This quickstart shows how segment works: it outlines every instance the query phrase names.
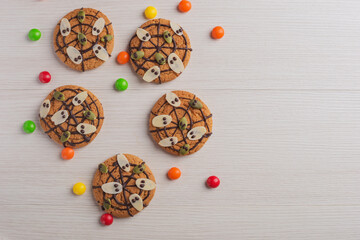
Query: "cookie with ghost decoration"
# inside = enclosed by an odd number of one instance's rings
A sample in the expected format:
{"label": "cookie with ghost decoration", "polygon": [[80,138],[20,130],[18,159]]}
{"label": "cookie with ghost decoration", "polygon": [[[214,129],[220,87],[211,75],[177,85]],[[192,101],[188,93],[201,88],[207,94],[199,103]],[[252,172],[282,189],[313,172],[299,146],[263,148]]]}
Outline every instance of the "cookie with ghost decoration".
{"label": "cookie with ghost decoration", "polygon": [[134,70],[144,81],[148,82],[163,83],[171,81],[178,77],[185,69],[188,64],[192,50],[189,37],[180,25],[165,19],[154,19],[146,22],[137,29],[129,44],[129,52],[131,56],[131,64]]}
{"label": "cookie with ghost decoration", "polygon": [[145,163],[144,161],[135,155],[120,153],[99,164],[94,176],[92,184],[93,196],[101,209],[115,217],[121,218],[134,216],[148,206],[155,193],[156,185],[155,178],[149,167]]}
{"label": "cookie with ghost decoration", "polygon": [[206,104],[194,94],[184,91],[173,91],[165,94],[156,102],[150,113],[149,126],[150,133],[157,145],[159,146],[169,153],[180,156],[188,155],[196,152],[202,148],[212,134],[212,129],[213,123],[212,118],[212,114]]}
{"label": "cookie with ghost decoration", "polygon": [[55,88],[45,99],[41,104],[39,114],[41,126],[51,139],[65,147],[78,148],[85,146],[95,139],[95,138],[101,129],[104,119],[104,114],[102,104],[95,95],[86,89],[78,86],[70,85]]}
{"label": "cookie with ghost decoration", "polygon": [[114,33],[112,24],[106,15],[99,11],[91,8],[83,8],[74,10],[66,15],[59,21],[54,30],[53,41],[55,51],[60,60],[73,69],[80,71],[84,71],[96,68],[98,67],[108,60],[111,55],[114,45]]}

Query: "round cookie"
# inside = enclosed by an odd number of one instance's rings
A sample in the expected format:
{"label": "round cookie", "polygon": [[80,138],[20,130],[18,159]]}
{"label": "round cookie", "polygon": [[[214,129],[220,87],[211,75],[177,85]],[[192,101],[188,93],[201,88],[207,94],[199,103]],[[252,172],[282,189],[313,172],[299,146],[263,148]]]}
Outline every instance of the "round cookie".
{"label": "round cookie", "polygon": [[104,120],[104,114],[102,105],[95,95],[86,89],[78,86],[70,85],[66,85],[57,88],[50,93],[42,103],[40,107],[40,124],[44,131],[48,134],[51,139],[65,147],[78,148],[85,146],[95,139],[101,128]]}
{"label": "round cookie", "polygon": [[181,156],[194,153],[201,149],[211,135],[212,133],[212,115],[205,103],[193,94],[185,91],[173,91],[164,95],[159,99],[151,110],[149,122],[149,129],[152,136],[156,143],[166,151],[172,154]]}
{"label": "round cookie", "polygon": [[83,8],[74,10],[63,17],[55,27],[53,41],[55,51],[60,60],[73,69],[80,71],[84,71],[96,68],[103,64],[111,55],[114,45],[114,33],[112,24],[108,18],[101,12],[91,8]]}
{"label": "round cookie", "polygon": [[133,216],[148,206],[154,195],[156,186],[155,178],[150,169],[139,157],[129,154],[117,154],[100,164],[94,176],[92,184],[94,198],[103,210],[115,217],[119,217],[120,218]]}
{"label": "round cookie", "polygon": [[177,24],[165,19],[154,19],[144,23],[141,27],[137,29],[136,34],[131,39],[129,45],[129,50],[131,57],[131,64],[136,73],[141,76],[145,81],[150,82],[160,83],[168,82],[178,77],[183,72],[189,61],[192,49],[189,38],[186,32]]}

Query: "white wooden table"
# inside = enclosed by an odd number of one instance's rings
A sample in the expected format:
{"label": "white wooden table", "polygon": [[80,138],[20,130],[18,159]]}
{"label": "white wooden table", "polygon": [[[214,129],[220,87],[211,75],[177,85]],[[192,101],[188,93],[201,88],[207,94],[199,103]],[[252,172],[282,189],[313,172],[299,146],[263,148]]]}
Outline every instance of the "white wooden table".
{"label": "white wooden table", "polygon": [[[178,0],[142,1],[138,0],[86,1],[63,0],[59,1],[2,0],[0,10],[0,78],[1,146],[0,169],[0,239],[192,239],[274,239],[302,239],[360,239],[360,2],[356,0],[192,0],[193,9],[184,15],[176,10]],[[101,133],[90,146],[77,150],[74,160],[64,161],[59,157],[61,148],[50,140],[39,128],[31,135],[21,132],[22,123],[27,119],[37,120],[39,104],[53,88],[67,84],[80,85],[93,91],[102,101],[106,117]],[[177,80],[161,85],[147,84],[136,76],[129,65],[120,66],[114,61],[117,53],[126,49],[129,40],[136,28],[146,21],[142,15],[144,8],[153,4],[158,10],[158,17],[171,19],[181,24],[190,36],[194,51],[187,69]],[[92,197],[91,181],[98,163],[119,152],[133,153],[141,157],[149,164],[157,178],[158,185],[156,195],[148,208],[133,219],[115,219],[113,226],[105,227],[99,224],[100,211]],[[171,156],[155,146],[147,130],[148,115],[153,104],[165,92],[179,89],[194,92],[205,101],[214,114],[214,134],[200,152],[184,158]],[[83,6],[102,10],[113,22],[116,41],[112,59],[97,70],[79,73],[64,66],[53,53],[52,39],[53,29],[59,19],[69,11]],[[167,170],[174,165],[181,168],[183,175],[178,181],[169,181],[166,177]],[[224,39],[216,41],[209,37],[210,30],[217,25],[223,26],[226,32]],[[213,191],[203,185],[209,175],[217,175],[221,180],[221,186]],[[113,88],[114,81],[121,76],[129,81],[129,89],[124,92],[116,92]],[[89,189],[83,196],[74,196],[71,192],[72,184],[83,181]],[[33,27],[41,29],[43,36],[39,42],[27,41],[27,32]],[[49,71],[53,78],[50,84],[40,84],[36,77],[43,70]]]}

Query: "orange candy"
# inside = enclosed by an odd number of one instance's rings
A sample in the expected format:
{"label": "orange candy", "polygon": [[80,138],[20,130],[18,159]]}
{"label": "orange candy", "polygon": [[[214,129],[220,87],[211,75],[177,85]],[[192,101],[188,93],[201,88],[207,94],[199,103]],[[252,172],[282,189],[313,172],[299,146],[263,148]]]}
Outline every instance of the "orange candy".
{"label": "orange candy", "polygon": [[130,57],[130,55],[125,51],[123,51],[119,53],[117,57],[117,62],[120,64],[125,64],[129,61]]}
{"label": "orange candy", "polygon": [[178,5],[178,10],[181,12],[186,12],[190,11],[191,7],[191,2],[186,0],[182,0]]}
{"label": "orange candy", "polygon": [[180,178],[181,174],[181,172],[179,168],[173,167],[168,171],[168,178],[172,180],[176,180],[176,179]]}
{"label": "orange candy", "polygon": [[211,36],[213,37],[211,38],[218,39],[219,39],[223,37],[224,35],[224,29],[220,26],[216,26],[212,31]]}
{"label": "orange candy", "polygon": [[74,156],[74,150],[71,148],[67,147],[63,149],[61,153],[61,157],[65,160],[69,160],[73,158]]}

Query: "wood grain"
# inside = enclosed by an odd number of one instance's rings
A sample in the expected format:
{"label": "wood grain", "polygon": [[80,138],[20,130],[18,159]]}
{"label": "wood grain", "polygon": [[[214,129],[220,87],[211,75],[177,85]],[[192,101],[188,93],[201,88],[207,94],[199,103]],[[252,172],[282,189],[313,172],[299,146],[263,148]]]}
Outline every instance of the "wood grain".
{"label": "wood grain", "polygon": [[[97,1],[32,1],[3,1],[0,10],[2,28],[0,32],[1,68],[0,106],[1,146],[0,171],[0,239],[192,239],[239,239],[262,240],[301,239],[360,240],[360,107],[360,14],[360,2],[334,0],[214,1],[202,0],[192,1],[193,9],[184,15],[176,10],[178,0],[138,1],[125,0]],[[116,54],[125,49],[135,29],[145,21],[141,13],[149,4],[157,7],[159,17],[171,19],[181,24],[189,34],[194,51],[188,67],[179,79],[163,85],[144,84],[132,71],[130,65],[120,66],[115,61]],[[106,117],[101,133],[88,147],[77,150],[73,161],[60,160],[60,148],[39,129],[29,136],[21,131],[23,121],[30,119],[36,120],[40,103],[52,89],[65,84],[77,84],[89,89],[102,101]],[[90,190],[92,177],[98,164],[118,152],[133,153],[144,159],[151,168],[158,182],[156,195],[148,208],[136,217],[128,219],[116,219],[111,227],[102,227],[98,221],[102,213],[95,203]],[[150,110],[159,97],[167,91],[178,89],[194,92],[208,105],[214,116],[213,135],[200,152],[185,158],[180,158],[167,154],[155,145],[146,130]],[[116,41],[112,59],[98,69],[83,73],[72,71],[59,62],[52,50],[52,31],[57,21],[68,12],[81,6],[101,9],[113,22]],[[225,38],[216,41],[209,38],[209,32],[216,24],[225,27]],[[120,93],[113,90],[114,81],[121,76],[129,81],[129,90]],[[31,42],[26,39],[27,31],[34,27],[41,29],[43,36],[39,42]],[[173,166],[179,167],[184,175],[177,181],[169,181],[166,177],[167,170]],[[83,181],[89,189],[83,196],[74,196],[71,192],[72,184]],[[219,189],[207,189],[203,183],[210,174],[221,178]],[[51,72],[53,78],[50,84],[39,84],[37,74],[44,70]]]}

